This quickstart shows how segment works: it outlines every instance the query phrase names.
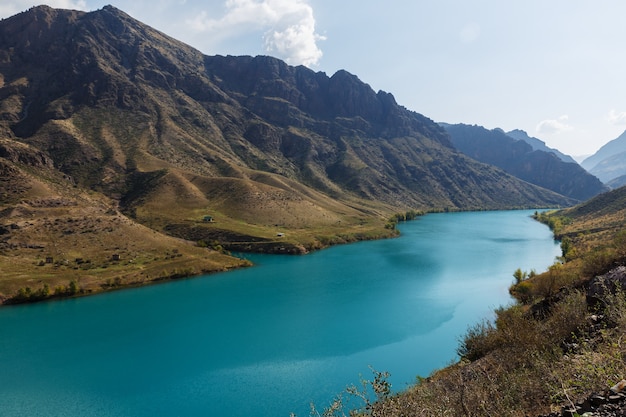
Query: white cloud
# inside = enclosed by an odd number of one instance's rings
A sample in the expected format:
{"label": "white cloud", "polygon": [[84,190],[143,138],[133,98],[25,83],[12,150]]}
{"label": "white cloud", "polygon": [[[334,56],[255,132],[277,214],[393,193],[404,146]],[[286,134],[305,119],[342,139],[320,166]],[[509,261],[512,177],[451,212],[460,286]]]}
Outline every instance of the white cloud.
{"label": "white cloud", "polygon": [[613,109],[609,112],[608,118],[609,122],[615,125],[626,125],[626,111],[620,112],[617,111]]}
{"label": "white cloud", "polygon": [[303,0],[227,0],[225,4],[226,14],[218,19],[210,18],[206,12],[202,12],[187,22],[190,28],[198,32],[202,32],[209,36],[229,37],[259,31],[263,31],[262,41],[266,51],[283,59],[290,64],[295,65],[301,64],[309,66],[317,64],[322,55],[322,50],[318,47],[317,42],[325,38],[315,32],[315,20],[312,7]]}
{"label": "white cloud", "polygon": [[573,129],[567,122],[569,118],[567,115],[563,115],[556,119],[550,119],[544,120],[538,123],[535,130],[539,133],[548,134],[554,134],[569,131]]}
{"label": "white cloud", "polygon": [[[6,18],[29,9],[35,4],[32,0],[2,0],[0,7],[0,18]],[[47,0],[35,2],[39,5],[44,4],[51,7],[64,9],[85,10],[87,9],[86,1],[82,0]]]}

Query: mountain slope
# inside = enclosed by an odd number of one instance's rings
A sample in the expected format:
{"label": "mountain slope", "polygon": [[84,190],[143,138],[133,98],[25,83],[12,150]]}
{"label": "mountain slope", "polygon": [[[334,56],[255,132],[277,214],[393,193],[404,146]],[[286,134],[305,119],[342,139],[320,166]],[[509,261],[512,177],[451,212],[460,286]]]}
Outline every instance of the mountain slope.
{"label": "mountain slope", "polygon": [[[87,185],[98,182],[108,194],[119,190],[113,175],[97,175],[105,167],[119,175],[134,169],[143,171],[154,167],[143,167],[147,160],[208,176],[243,177],[242,168],[278,173],[329,193],[347,191],[359,197],[382,199],[391,204],[414,205],[449,205],[454,198],[461,207],[466,196],[450,194],[429,171],[428,160],[451,161],[456,156],[443,131],[429,119],[398,106],[390,94],[374,91],[355,77],[342,70],[332,77],[300,67],[295,68],[270,57],[204,57],[198,52],[139,23],[111,6],[88,14],[55,10],[43,7],[3,22],[9,28],[20,26],[20,34],[4,30],[5,51],[12,50],[10,65],[3,67],[4,78],[11,78],[18,93],[11,96],[19,111],[9,115],[18,122],[11,127],[18,137],[46,149],[60,164],[61,169]],[[61,151],[42,137],[54,137],[89,156],[78,173],[75,167],[79,155]],[[417,161],[404,161],[393,140],[427,155]],[[406,172],[407,179],[426,182],[413,191],[397,173],[422,168],[421,174]],[[28,52],[16,39],[32,36],[37,31],[39,38],[29,42]],[[24,32],[24,25],[12,22],[26,19],[31,26],[50,21]],[[29,78],[29,87],[22,88],[14,81]],[[36,70],[44,63],[49,70],[44,73]],[[56,51],[54,56],[46,57],[45,50]],[[522,190],[524,185],[515,183],[515,188]]]}
{"label": "mountain slope", "polygon": [[551,148],[547,146],[544,142],[537,138],[531,137],[523,130],[516,129],[505,133],[506,135],[514,139],[518,140],[522,140],[530,145],[533,149],[554,154],[560,159],[564,162],[569,163],[577,163],[571,156],[564,154],[556,149]]}
{"label": "mountain slope", "polygon": [[608,184],[622,176],[626,175],[626,151],[604,158],[592,168],[589,172],[598,177],[599,179]]}
{"label": "mountain slope", "polygon": [[524,141],[511,138],[500,129],[488,130],[482,127],[458,124],[456,125],[444,125],[451,138],[452,143],[462,152],[474,159],[500,167],[512,175],[529,182],[582,201],[592,197],[606,190],[605,186],[596,178],[589,174],[576,163],[565,163],[552,153],[534,150],[529,144]]}
{"label": "mountain slope", "polygon": [[626,151],[626,130],[618,137],[610,141],[601,147],[595,154],[590,156],[584,160],[581,164],[585,169],[590,170],[600,162],[605,159],[612,156]]}
{"label": "mountain slope", "polygon": [[608,186],[613,189],[619,188],[626,185],[626,175],[622,175],[622,176],[615,178],[607,183],[607,187]]}
{"label": "mountain slope", "polygon": [[[411,209],[487,209],[569,205],[573,200],[519,180],[498,169],[472,160],[455,150],[444,130],[428,118],[399,106],[391,94],[374,91],[355,76],[341,70],[331,77],[269,57],[210,57],[135,20],[111,5],[89,13],[39,6],[0,22],[0,137],[8,150],[0,155],[9,197],[0,201],[0,211],[17,213],[18,204],[31,204],[29,194],[19,190],[25,173],[34,174],[30,190],[37,190],[36,198],[71,199],[77,217],[103,205],[149,233],[161,233],[218,247],[241,247],[243,241],[249,250],[301,252],[333,242],[394,235],[385,225],[392,214]],[[50,244],[41,245],[39,257],[53,251]],[[44,159],[48,175],[36,168]],[[26,215],[1,223],[27,221]],[[75,216],[69,212],[57,214],[63,218]],[[52,228],[52,236],[63,231]],[[214,222],[202,221],[208,215]]]}
{"label": "mountain slope", "polygon": [[621,176],[626,175],[626,145],[626,131],[617,138],[607,143],[603,146],[593,155],[585,159],[581,164],[584,168],[604,182],[607,183]]}

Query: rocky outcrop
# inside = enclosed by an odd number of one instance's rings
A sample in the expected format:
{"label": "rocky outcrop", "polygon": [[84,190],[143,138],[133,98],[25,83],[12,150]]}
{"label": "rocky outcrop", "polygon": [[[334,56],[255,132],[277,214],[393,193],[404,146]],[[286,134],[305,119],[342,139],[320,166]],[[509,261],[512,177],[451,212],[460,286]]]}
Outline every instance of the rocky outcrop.
{"label": "rocky outcrop", "polygon": [[34,148],[13,140],[0,139],[0,158],[3,158],[14,163],[20,163],[34,167],[44,167],[53,168],[53,163],[51,158],[42,152]]}
{"label": "rocky outcrop", "polygon": [[601,308],[606,302],[605,300],[608,295],[614,295],[619,292],[624,293],[626,290],[626,266],[621,265],[614,269],[603,275],[595,277],[590,281],[587,293],[587,304],[592,307]]}
{"label": "rocky outcrop", "polygon": [[564,407],[561,411],[540,416],[541,417],[575,417],[579,416],[608,417],[622,417],[626,416],[626,394],[624,390],[626,387],[626,380],[622,380],[604,392],[592,394],[582,401],[570,404]]}

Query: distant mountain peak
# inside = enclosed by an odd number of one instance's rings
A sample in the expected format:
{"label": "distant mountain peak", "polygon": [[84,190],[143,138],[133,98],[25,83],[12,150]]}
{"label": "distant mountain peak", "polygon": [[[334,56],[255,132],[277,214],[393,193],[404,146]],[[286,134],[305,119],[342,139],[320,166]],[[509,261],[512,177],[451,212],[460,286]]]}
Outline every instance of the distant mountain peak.
{"label": "distant mountain peak", "polygon": [[[595,154],[588,157],[582,161],[581,165],[590,172],[600,178],[603,182],[616,184],[612,181],[626,175],[626,130],[622,134],[615,139],[610,141],[600,148]],[[621,183],[619,180],[617,183]]]}
{"label": "distant mountain peak", "polygon": [[[450,135],[456,148],[467,155],[482,162],[492,164],[521,179],[582,201],[592,197],[606,190],[602,183],[577,164],[568,163],[561,160],[554,152],[536,149],[529,143],[524,140],[518,139],[500,129],[489,130],[479,126],[455,125],[446,125],[446,130]],[[512,133],[518,137],[528,137],[522,130]]]}
{"label": "distant mountain peak", "polygon": [[564,154],[558,150],[553,148],[548,147],[545,142],[535,137],[530,137],[526,131],[519,129],[515,129],[506,133],[508,136],[513,138],[517,140],[521,140],[529,144],[533,149],[554,154],[555,155],[564,162],[571,163],[577,163],[571,156]]}

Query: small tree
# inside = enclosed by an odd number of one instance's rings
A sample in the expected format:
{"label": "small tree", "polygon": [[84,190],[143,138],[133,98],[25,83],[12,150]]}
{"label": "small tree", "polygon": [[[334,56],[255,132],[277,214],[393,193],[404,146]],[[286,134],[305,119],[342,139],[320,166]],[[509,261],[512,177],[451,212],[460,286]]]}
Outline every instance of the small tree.
{"label": "small tree", "polygon": [[68,291],[70,295],[74,295],[78,293],[79,291],[78,282],[77,284],[76,280],[71,280],[69,284]]}
{"label": "small tree", "polygon": [[522,271],[521,268],[517,268],[513,274],[514,279],[515,278],[517,284],[518,284],[527,279],[528,275],[526,271]]}
{"label": "small tree", "polygon": [[565,260],[569,260],[573,259],[576,255],[575,250],[573,243],[569,237],[566,236],[562,238],[560,246],[561,247],[562,255],[562,259]]}

